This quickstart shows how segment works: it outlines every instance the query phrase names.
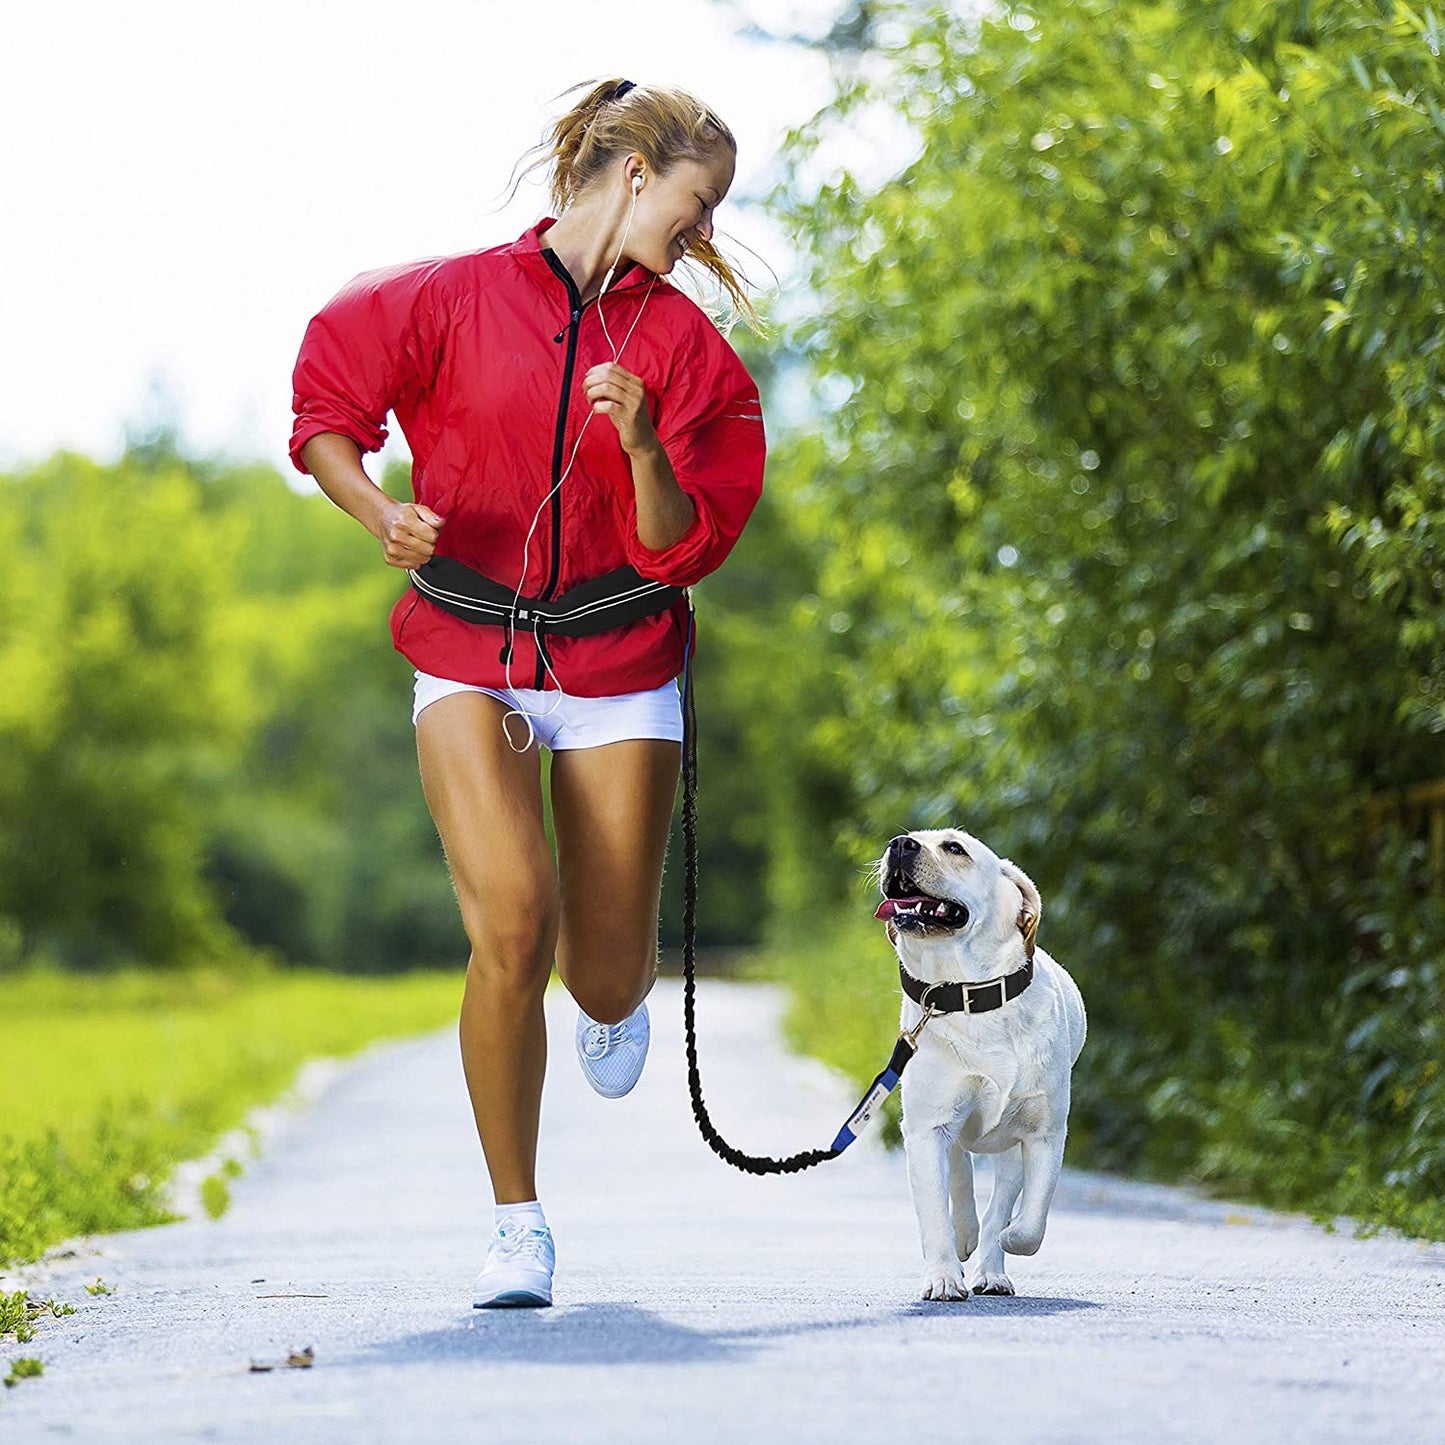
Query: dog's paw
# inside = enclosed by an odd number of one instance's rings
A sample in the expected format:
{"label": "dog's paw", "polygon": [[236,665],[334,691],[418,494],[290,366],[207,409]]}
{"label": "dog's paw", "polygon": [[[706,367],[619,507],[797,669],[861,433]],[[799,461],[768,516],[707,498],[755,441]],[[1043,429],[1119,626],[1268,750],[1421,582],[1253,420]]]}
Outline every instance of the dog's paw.
{"label": "dog's paw", "polygon": [[967,1299],[970,1291],[965,1283],[961,1265],[956,1261],[951,1265],[929,1266],[924,1275],[922,1299],[938,1301]]}
{"label": "dog's paw", "polygon": [[955,1244],[960,1261],[968,1261],[978,1247],[980,1236],[979,1228],[976,1223],[971,1232],[965,1232],[955,1231]]}
{"label": "dog's paw", "polygon": [[969,1288],[973,1294],[996,1296],[1013,1296],[1015,1292],[1014,1286],[1005,1273],[985,1271],[969,1281]]}
{"label": "dog's paw", "polygon": [[1044,1235],[1043,1229],[1032,1230],[1014,1223],[1000,1233],[1000,1244],[1005,1252],[1019,1256],[1031,1256],[1037,1253],[1042,1243]]}

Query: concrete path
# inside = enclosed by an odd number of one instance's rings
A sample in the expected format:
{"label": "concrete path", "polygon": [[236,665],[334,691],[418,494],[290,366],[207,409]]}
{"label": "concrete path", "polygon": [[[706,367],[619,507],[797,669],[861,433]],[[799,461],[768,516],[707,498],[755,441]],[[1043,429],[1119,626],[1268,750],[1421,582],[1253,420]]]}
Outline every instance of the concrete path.
{"label": "concrete path", "polygon": [[[453,1029],[376,1049],[343,1072],[235,1183],[227,1215],[95,1240],[102,1253],[49,1262],[30,1279],[79,1309],[3,1355],[39,1354],[47,1373],[0,1395],[0,1439],[348,1441],[684,1441],[952,1439],[1015,1441],[1445,1441],[1445,1247],[1327,1233],[1300,1220],[1088,1175],[1066,1175],[1041,1255],[1011,1264],[1020,1297],[935,1306],[917,1300],[921,1264],[902,1160],[865,1139],[841,1160],[790,1180],[745,1178],[717,1162],[695,1134],[686,1100],[678,984],[664,981],[653,995],[654,1049],[644,1081],[623,1101],[602,1101],[585,1087],[572,1054],[572,1012],[561,995],[549,1005],[553,1060],[544,1103],[541,1191],[558,1243],[557,1305],[550,1311],[473,1312],[469,1291],[490,1227],[491,1201],[466,1101]],[[786,1152],[827,1142],[854,1101],[850,1088],[778,1043],[779,994],[760,985],[705,983],[699,1002],[704,1083],[722,1132],[750,1151]],[[248,1364],[309,1347],[315,1365],[253,1374]],[[100,1273],[119,1292],[91,1299],[81,1287]]]}

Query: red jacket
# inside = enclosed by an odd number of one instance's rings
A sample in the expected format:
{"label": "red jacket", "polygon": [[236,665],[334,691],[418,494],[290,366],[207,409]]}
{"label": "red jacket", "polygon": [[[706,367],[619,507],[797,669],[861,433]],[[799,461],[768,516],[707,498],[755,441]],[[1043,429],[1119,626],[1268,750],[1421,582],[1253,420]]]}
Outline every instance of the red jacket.
{"label": "red jacket", "polygon": [[[589,408],[580,385],[589,367],[613,359],[593,301],[580,306],[575,286],[553,251],[538,244],[550,217],[503,246],[362,273],[310,320],[294,371],[292,460],[302,473],[301,447],[316,433],[340,432],[368,452],[381,448],[391,410],[411,446],[415,497],[444,517],[436,550],[524,594],[549,598],[629,562],[646,578],[686,587],[718,568],[734,545],[761,494],[765,444],[757,386],[706,313],[682,292],[635,263],[622,270],[601,299],[610,336],[621,345],[652,286],[638,325],[620,353],[619,364],[644,379],[655,429],[697,517],[674,545],[652,552],[639,541],[630,465],[609,416],[594,415],[567,478],[536,520],[522,577],[523,542],[538,507],[566,466]],[[687,610],[681,599],[668,611],[585,638],[547,637],[554,672],[568,694],[602,696],[660,686],[681,671]],[[473,624],[438,608],[409,586],[390,612],[394,645],[421,671],[489,687],[505,686],[501,627]],[[518,626],[511,672],[514,687],[551,687],[530,632]]]}

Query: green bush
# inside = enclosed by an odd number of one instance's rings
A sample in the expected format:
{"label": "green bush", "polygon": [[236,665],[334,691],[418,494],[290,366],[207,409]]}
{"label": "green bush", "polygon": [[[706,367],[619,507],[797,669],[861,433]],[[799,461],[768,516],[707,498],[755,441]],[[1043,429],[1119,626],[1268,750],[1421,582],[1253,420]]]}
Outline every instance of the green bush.
{"label": "green bush", "polygon": [[[1012,6],[975,21],[938,6],[869,7],[874,45],[868,66],[846,69],[836,102],[794,137],[775,205],[809,262],[818,305],[792,338],[827,409],[775,478],[817,584],[792,610],[789,641],[826,701],[788,755],[800,774],[843,779],[831,813],[784,785],[773,855],[810,861],[778,928],[791,928],[808,900],[833,902],[899,828],[958,823],[1022,864],[1044,892],[1043,944],[1076,974],[1090,1007],[1092,1038],[1079,1067],[1076,1122],[1082,1158],[1438,1230],[1445,1118],[1429,999],[1445,926],[1412,838],[1366,839],[1363,798],[1441,774],[1445,489],[1440,326],[1445,310],[1445,102],[1436,18],[1397,4],[1075,4]],[[835,163],[883,124],[903,129],[915,157],[895,176],[866,180]]]}

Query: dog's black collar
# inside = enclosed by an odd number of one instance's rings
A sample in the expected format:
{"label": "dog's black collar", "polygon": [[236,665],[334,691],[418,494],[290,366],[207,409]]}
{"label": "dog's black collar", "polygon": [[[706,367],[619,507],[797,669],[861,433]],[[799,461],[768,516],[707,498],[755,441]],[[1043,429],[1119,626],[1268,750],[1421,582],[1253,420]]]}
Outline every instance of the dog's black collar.
{"label": "dog's black collar", "polygon": [[950,982],[927,984],[911,975],[900,961],[899,970],[903,991],[918,1004],[937,1013],[962,1013],[975,1014],[997,1010],[1028,988],[1033,979],[1034,964],[1031,958],[1022,968],[1006,976],[971,985],[960,982]]}

